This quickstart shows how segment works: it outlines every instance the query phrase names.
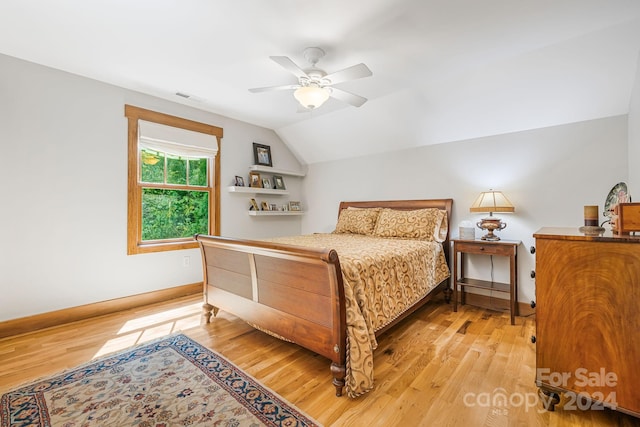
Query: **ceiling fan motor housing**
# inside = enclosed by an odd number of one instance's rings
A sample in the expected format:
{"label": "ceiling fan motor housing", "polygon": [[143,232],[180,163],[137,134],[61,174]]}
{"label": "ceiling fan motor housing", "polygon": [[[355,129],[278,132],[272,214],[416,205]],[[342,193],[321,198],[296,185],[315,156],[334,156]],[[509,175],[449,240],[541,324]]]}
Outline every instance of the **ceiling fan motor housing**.
{"label": "ceiling fan motor housing", "polygon": [[308,79],[304,77],[300,78],[300,85],[307,86],[311,84],[315,84],[319,86],[322,86],[330,84],[330,81],[322,78],[327,75],[325,71],[315,68],[310,69],[304,70],[308,77]]}

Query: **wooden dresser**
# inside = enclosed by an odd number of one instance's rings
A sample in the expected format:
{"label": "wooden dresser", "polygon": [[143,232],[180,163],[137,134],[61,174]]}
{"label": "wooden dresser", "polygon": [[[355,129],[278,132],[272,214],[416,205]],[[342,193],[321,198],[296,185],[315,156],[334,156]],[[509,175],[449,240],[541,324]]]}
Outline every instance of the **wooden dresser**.
{"label": "wooden dresser", "polygon": [[543,228],[535,233],[536,276],[536,336],[532,338],[536,345],[536,382],[542,393],[543,404],[552,411],[561,391],[564,395],[563,410],[600,409],[605,406],[640,417],[640,237],[611,235],[610,231],[598,236],[586,236],[577,228]]}

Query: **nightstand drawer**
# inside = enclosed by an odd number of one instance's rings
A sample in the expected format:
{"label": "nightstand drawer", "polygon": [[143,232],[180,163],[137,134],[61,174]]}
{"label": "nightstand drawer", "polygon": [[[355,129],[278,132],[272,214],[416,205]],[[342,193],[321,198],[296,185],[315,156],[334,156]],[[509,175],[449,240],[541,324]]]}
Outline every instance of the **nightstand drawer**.
{"label": "nightstand drawer", "polygon": [[493,243],[488,245],[485,241],[471,242],[465,242],[455,241],[455,247],[456,251],[472,254],[481,254],[494,255],[509,256],[513,254],[515,250],[514,245],[505,245]]}

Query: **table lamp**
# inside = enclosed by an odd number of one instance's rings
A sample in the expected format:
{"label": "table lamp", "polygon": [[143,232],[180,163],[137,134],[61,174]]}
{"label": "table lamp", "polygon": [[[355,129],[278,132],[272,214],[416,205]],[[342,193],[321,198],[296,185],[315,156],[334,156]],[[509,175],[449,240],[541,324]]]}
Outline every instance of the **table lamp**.
{"label": "table lamp", "polygon": [[487,230],[487,234],[481,237],[481,240],[496,241],[501,239],[493,233],[496,230],[503,230],[507,225],[499,219],[493,216],[493,212],[514,212],[515,208],[512,204],[501,191],[490,190],[485,192],[481,192],[470,208],[470,212],[476,212],[489,213],[489,216],[484,218],[476,224],[480,229]]}

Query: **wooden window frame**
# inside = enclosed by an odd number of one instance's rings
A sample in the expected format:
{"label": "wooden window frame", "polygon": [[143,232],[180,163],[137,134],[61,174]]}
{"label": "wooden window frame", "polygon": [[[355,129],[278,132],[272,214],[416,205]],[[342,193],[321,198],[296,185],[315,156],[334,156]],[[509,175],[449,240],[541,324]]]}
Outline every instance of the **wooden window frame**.
{"label": "wooden window frame", "polygon": [[127,227],[127,255],[196,248],[199,244],[193,238],[175,239],[170,241],[152,242],[145,242],[141,241],[142,229],[142,184],[139,177],[138,134],[138,121],[142,120],[216,136],[218,152],[213,161],[213,169],[210,197],[209,216],[209,229],[211,234],[220,236],[220,172],[221,140],[223,136],[223,129],[218,127],[125,104],[125,115],[128,120],[128,204]]}

